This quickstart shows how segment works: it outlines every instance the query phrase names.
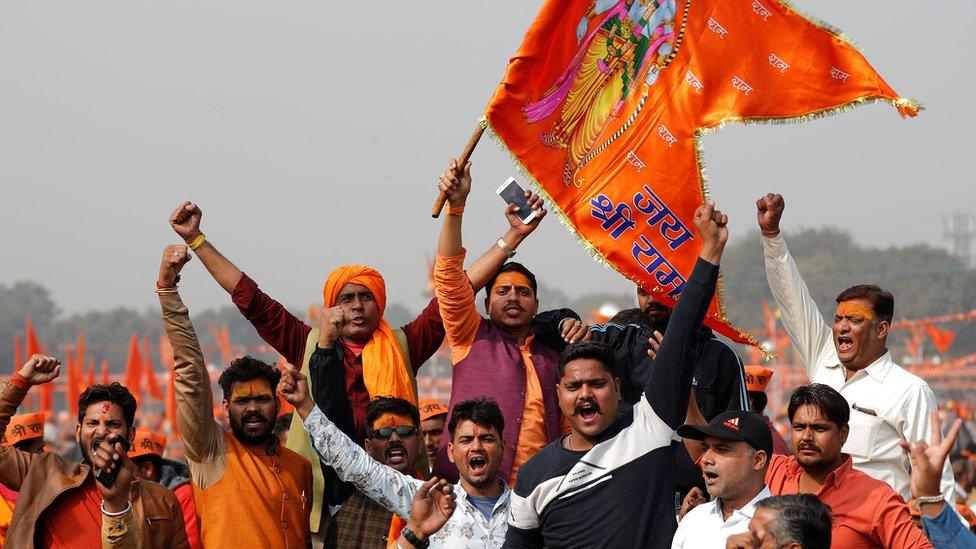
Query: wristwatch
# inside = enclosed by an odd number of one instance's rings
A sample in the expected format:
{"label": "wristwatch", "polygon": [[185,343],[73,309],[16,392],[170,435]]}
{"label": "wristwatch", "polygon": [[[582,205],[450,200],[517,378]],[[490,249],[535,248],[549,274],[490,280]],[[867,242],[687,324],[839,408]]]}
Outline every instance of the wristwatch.
{"label": "wristwatch", "polygon": [[427,549],[429,545],[429,540],[421,541],[409,528],[405,527],[404,528],[401,533],[405,539],[409,542],[415,547],[421,549]]}
{"label": "wristwatch", "polygon": [[496,243],[502,251],[507,254],[508,258],[512,258],[516,254],[516,250],[507,245],[503,238],[499,238]]}

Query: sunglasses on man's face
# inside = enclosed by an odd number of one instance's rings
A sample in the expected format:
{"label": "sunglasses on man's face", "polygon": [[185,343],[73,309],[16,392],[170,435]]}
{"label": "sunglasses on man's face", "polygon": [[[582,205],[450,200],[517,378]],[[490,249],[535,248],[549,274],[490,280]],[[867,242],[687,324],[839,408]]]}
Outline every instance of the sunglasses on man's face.
{"label": "sunglasses on man's face", "polygon": [[399,426],[395,427],[386,427],[378,429],[372,431],[372,438],[383,440],[389,439],[395,431],[400,438],[404,438],[412,436],[417,433],[417,428],[412,426]]}

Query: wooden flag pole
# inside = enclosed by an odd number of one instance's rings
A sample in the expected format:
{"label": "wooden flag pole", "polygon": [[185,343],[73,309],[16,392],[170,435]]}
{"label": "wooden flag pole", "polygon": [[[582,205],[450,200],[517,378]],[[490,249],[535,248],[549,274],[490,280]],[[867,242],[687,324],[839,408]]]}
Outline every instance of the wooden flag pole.
{"label": "wooden flag pole", "polygon": [[[458,170],[462,170],[464,166],[468,161],[484,132],[484,126],[479,123],[462,153],[457,161]],[[431,210],[431,217],[438,218],[446,201],[447,197],[445,193],[440,192]]]}

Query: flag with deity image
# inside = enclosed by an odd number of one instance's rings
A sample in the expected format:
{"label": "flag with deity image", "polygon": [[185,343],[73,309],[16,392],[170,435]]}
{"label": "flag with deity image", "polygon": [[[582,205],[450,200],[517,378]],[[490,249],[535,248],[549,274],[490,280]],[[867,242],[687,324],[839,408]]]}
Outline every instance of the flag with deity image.
{"label": "flag with deity image", "polygon": [[[900,97],[836,29],[798,13],[790,5],[772,0],[546,0],[486,109],[484,124],[511,154],[519,167],[547,196],[568,227],[578,235],[592,254],[670,306],[674,304],[692,270],[702,244],[692,223],[694,210],[707,198],[700,140],[703,134],[728,122],[796,122],[830,114],[873,101],[889,101],[904,116],[915,116],[920,108],[913,100]],[[737,342],[757,344],[755,338],[731,325],[724,312],[722,291],[718,291],[705,324]]]}

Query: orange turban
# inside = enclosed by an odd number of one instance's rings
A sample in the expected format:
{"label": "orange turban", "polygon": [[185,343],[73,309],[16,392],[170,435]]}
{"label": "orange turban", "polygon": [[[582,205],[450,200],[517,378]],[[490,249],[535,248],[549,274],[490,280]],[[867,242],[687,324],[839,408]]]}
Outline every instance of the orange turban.
{"label": "orange turban", "polygon": [[385,282],[381,274],[373,268],[363,265],[343,265],[331,272],[323,288],[324,306],[333,307],[342,288],[348,284],[357,284],[365,287],[369,290],[377,304],[381,318],[376,329],[365,346],[362,353],[364,382],[370,397],[383,396],[394,396],[409,401],[416,406],[417,400],[412,376],[408,366],[408,360],[403,355],[392,329],[383,316],[387,300]]}

